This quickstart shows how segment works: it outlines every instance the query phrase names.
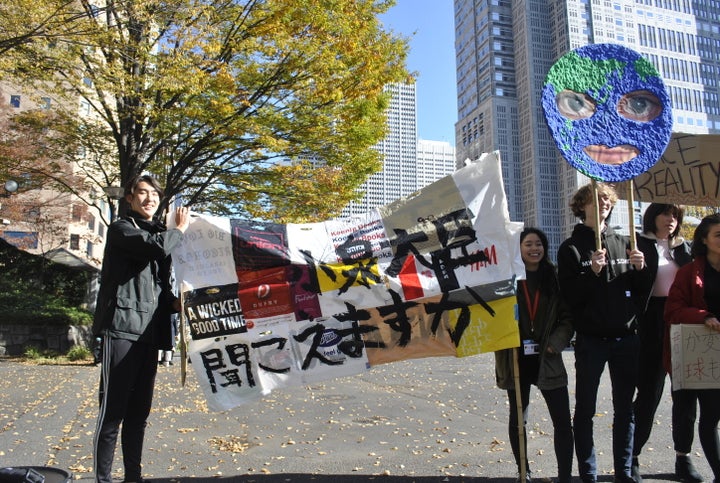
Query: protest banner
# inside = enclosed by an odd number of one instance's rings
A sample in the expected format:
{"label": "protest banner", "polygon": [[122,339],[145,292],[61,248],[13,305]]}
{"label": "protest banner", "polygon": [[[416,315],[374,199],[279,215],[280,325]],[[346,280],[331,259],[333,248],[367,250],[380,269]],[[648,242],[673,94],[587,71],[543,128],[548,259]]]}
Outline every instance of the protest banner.
{"label": "protest banner", "polygon": [[720,333],[710,329],[700,324],[675,324],[670,326],[670,338],[673,390],[686,389],[715,389],[720,388]]}
{"label": "protest banner", "polygon": [[[634,198],[639,201],[698,206],[720,206],[720,135],[673,133],[669,145],[657,163],[646,172],[638,175],[634,180]],[[623,197],[627,191],[624,182],[617,185],[617,193]]]}
{"label": "protest banner", "polygon": [[263,396],[274,389],[358,374],[379,364],[421,357],[465,356],[519,346],[519,337],[515,312],[515,281],[525,275],[519,249],[519,235],[523,224],[510,221],[502,181],[499,156],[496,152],[398,201],[356,217],[338,218],[319,223],[289,224],[194,215],[181,245],[172,253],[176,275],[183,288],[183,319],[190,331],[189,356],[211,409],[224,410]]}

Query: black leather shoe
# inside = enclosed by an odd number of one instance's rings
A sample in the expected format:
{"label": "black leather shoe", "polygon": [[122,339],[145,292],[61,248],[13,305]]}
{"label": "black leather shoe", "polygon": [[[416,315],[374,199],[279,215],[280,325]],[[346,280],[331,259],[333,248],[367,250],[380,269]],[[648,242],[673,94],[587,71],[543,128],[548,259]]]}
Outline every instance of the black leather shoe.
{"label": "black leather shoe", "polygon": [[622,474],[624,475],[619,475],[614,477],[614,482],[619,483],[636,483],[636,481],[633,477],[626,475]]}
{"label": "black leather shoe", "polygon": [[677,456],[675,463],[675,476],[681,481],[687,483],[701,483],[703,480],[702,476],[696,470],[689,456]]}

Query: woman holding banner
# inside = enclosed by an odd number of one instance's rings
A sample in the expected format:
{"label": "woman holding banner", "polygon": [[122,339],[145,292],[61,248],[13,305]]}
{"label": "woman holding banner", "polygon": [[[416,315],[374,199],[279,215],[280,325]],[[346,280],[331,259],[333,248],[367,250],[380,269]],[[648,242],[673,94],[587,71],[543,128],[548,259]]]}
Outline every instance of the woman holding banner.
{"label": "woman holding banner", "polygon": [[[709,329],[720,333],[720,322],[717,317],[720,312],[720,214],[716,213],[705,217],[695,230],[692,248],[693,262],[680,268],[670,289],[664,311],[667,326],[675,324],[703,324]],[[718,424],[720,420],[720,389],[679,389],[673,391],[673,406],[680,397],[695,396],[699,402],[700,412],[698,429],[700,441],[707,460],[714,474],[714,481],[718,482],[720,478],[720,444],[718,440]],[[664,362],[666,370],[672,375],[670,345],[668,340],[664,349]]]}
{"label": "woman holding banner", "polygon": [[[634,437],[632,475],[637,481],[641,480],[638,458],[649,438],[654,422],[656,411],[661,399],[665,385],[666,373],[662,363],[664,342],[666,335],[664,316],[665,302],[671,285],[679,268],[692,261],[689,244],[679,234],[685,208],[676,204],[650,203],[643,216],[643,232],[637,236],[638,248],[643,251],[651,279],[647,288],[645,309],[639,320],[638,329],[640,344],[639,375],[635,400],[633,405],[636,425]],[[672,435],[676,452],[675,473],[681,481],[697,483],[703,480],[695,469],[689,456],[692,446],[697,402],[695,397],[674,399],[672,417]]]}
{"label": "woman holding banner", "polygon": [[[641,309],[639,298],[645,285],[644,254],[638,249],[629,250],[629,238],[614,232],[606,223],[618,198],[613,188],[605,183],[597,183],[595,190],[591,185],[582,186],[572,198],[570,205],[573,213],[583,221],[576,225],[570,238],[561,243],[558,253],[558,273],[562,296],[572,310],[575,330],[576,404],[573,422],[574,426],[575,446],[580,476],[584,483],[597,483],[597,468],[593,429],[593,418],[596,412],[597,395],[601,377],[606,365],[609,366],[613,397],[613,450],[614,482],[633,483],[631,470],[634,423],[632,404],[637,378],[639,340],[636,331],[637,316]],[[598,234],[601,247],[595,242]]]}
{"label": "woman holding banner", "polygon": [[[568,391],[568,378],[561,353],[568,345],[573,333],[570,313],[560,299],[556,270],[547,257],[548,241],[545,233],[536,228],[525,228],[520,235],[521,255],[526,271],[526,279],[518,282],[519,329],[522,342],[520,349],[508,349],[495,352],[497,386],[507,391],[510,409],[508,429],[512,450],[520,475],[525,464],[526,481],[530,481],[530,470],[527,464],[525,428],[527,422],[530,390],[532,383],[537,386],[546,402],[554,429],[554,445],[558,469],[558,482],[569,483],[571,479],[573,452],[573,440]],[[519,378],[520,398],[522,403],[523,423],[519,428],[517,392],[515,378]],[[520,434],[522,430],[523,437],[521,450]]]}

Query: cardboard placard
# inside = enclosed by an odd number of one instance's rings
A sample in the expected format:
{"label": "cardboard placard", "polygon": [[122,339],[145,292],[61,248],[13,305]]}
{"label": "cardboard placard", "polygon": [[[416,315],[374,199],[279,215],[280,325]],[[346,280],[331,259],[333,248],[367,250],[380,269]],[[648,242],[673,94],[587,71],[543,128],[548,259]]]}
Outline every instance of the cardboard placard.
{"label": "cardboard placard", "polygon": [[672,367],[672,378],[673,390],[686,389],[720,389],[720,332],[713,331],[700,324],[677,324],[670,327],[670,340]]}

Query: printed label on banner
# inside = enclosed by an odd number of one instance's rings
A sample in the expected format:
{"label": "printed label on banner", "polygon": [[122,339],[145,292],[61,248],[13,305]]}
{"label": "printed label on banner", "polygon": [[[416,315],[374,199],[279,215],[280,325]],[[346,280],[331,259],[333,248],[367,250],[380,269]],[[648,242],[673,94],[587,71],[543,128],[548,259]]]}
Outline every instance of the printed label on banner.
{"label": "printed label on banner", "polygon": [[290,263],[288,252],[286,225],[268,222],[255,222],[231,219],[232,233],[232,243],[235,260],[238,271],[255,270],[286,265]]}
{"label": "printed label on banner", "polygon": [[416,266],[425,268],[416,272],[429,272],[436,281],[440,291],[445,292],[455,290],[461,287],[456,271],[458,267],[470,264],[479,259],[477,254],[468,253],[466,247],[477,240],[473,214],[465,206],[451,177],[446,177],[403,200],[378,208],[391,241],[394,254],[385,269],[385,274],[390,278],[398,278],[402,272],[407,277],[411,272],[412,268],[407,259],[412,255],[415,259]]}
{"label": "printed label on banner", "polygon": [[294,306],[296,320],[313,320],[322,316],[317,286],[317,280],[313,280],[313,274],[309,266],[294,264],[288,267],[289,279],[291,283],[290,288],[291,296]]}
{"label": "printed label on banner", "polygon": [[393,253],[380,214],[376,209],[362,215],[335,219],[324,222],[329,233],[337,257],[335,262],[351,263],[353,261],[375,257],[377,258],[392,257]]}
{"label": "printed label on banner", "polygon": [[455,304],[461,305],[450,312],[449,324],[457,347],[457,357],[463,357],[520,346],[520,338],[515,308],[517,303],[515,292],[515,283],[513,279],[508,279],[484,285],[464,288],[449,295],[450,300]]}
{"label": "printed label on banner", "polygon": [[254,352],[253,359],[257,361],[259,378],[263,394],[268,394],[275,389],[302,385],[299,362],[295,358],[289,331],[290,324],[282,322],[264,326],[255,334],[251,346]]}
{"label": "printed label on banner", "polygon": [[296,356],[301,365],[302,377],[305,384],[312,383],[332,378],[348,376],[365,372],[368,368],[367,358],[361,337],[361,329],[355,321],[343,321],[333,318],[302,323],[290,331]]}
{"label": "printed label on banner", "polygon": [[184,294],[184,315],[191,332],[192,339],[196,340],[221,336],[230,334],[246,332],[247,328],[245,320],[238,295],[238,284],[230,284],[225,286],[208,287],[189,291]]}
{"label": "printed label on banner", "polygon": [[278,267],[255,271],[238,271],[239,299],[246,319],[256,319],[294,313],[293,305],[291,299],[286,267]]}
{"label": "printed label on banner", "polygon": [[262,388],[259,384],[258,369],[251,357],[251,342],[246,334],[237,334],[229,336],[211,339],[197,340],[191,340],[189,356],[198,378],[199,384],[205,395],[210,409],[216,411],[226,410],[249,401],[255,400],[263,395]]}
{"label": "printed label on banner", "polygon": [[448,176],[414,193],[408,197],[378,208],[380,214],[396,258],[404,258],[408,253],[427,254],[450,247],[468,243],[475,238],[475,231],[472,224],[472,214],[468,211],[452,178]]}
{"label": "printed label on banner", "polygon": [[355,312],[354,317],[362,320],[363,337],[370,366],[402,360],[425,357],[454,356],[456,349],[447,327],[447,312],[440,296],[413,301],[403,301],[398,293],[393,293],[393,304]]}
{"label": "printed label on banner", "polygon": [[193,217],[180,245],[173,250],[172,257],[173,265],[177,279],[183,281],[190,288],[194,288],[235,283],[237,279],[230,232],[230,220],[226,218],[212,217]]}

